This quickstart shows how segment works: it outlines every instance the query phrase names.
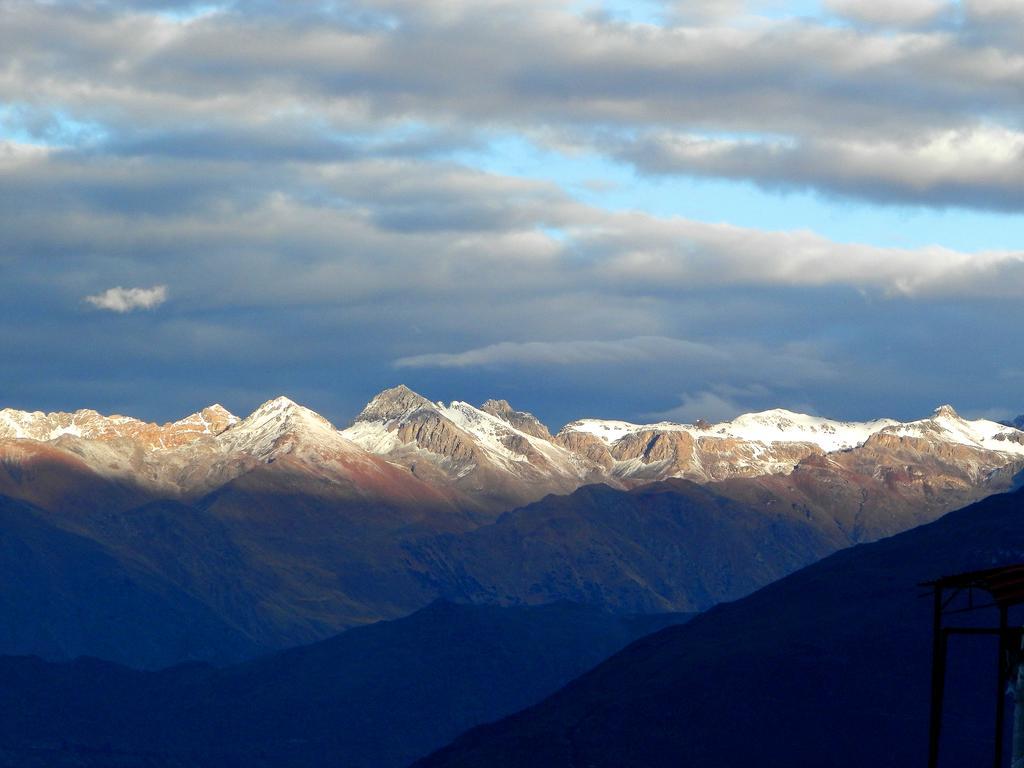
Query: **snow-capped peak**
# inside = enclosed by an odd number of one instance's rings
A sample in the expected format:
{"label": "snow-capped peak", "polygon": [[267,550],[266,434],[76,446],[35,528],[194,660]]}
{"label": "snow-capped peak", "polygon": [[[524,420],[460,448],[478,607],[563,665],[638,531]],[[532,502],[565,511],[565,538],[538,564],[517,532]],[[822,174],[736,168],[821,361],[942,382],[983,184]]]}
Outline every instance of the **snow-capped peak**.
{"label": "snow-capped peak", "polygon": [[351,426],[341,434],[372,453],[394,457],[420,452],[434,455],[433,461],[446,462],[450,470],[465,474],[481,463],[494,465],[515,474],[530,466],[543,466],[557,476],[579,476],[578,459],[564,448],[553,443],[545,427],[529,413],[516,411],[505,401],[488,401],[482,409],[462,401],[434,403],[402,385],[380,393],[366,406]]}
{"label": "snow-capped peak", "polygon": [[228,450],[244,452],[263,459],[282,450],[289,451],[301,443],[322,450],[343,448],[349,443],[326,418],[284,396],[280,396],[264,403],[243,420],[224,432],[218,440]]}
{"label": "snow-capped peak", "polygon": [[296,402],[285,396],[278,396],[260,405],[248,418],[251,418],[255,416],[297,409],[308,410],[297,404]]}
{"label": "snow-capped peak", "polygon": [[316,429],[334,429],[330,422],[324,417],[284,396],[280,396],[262,404],[234,428],[238,431],[244,430],[248,431],[260,429],[273,425],[277,428],[299,426],[309,426]]}
{"label": "snow-capped peak", "polygon": [[934,411],[930,418],[897,425],[885,430],[888,434],[925,438],[1003,453],[1024,455],[1024,432],[997,422],[984,419],[970,420],[963,418],[950,405],[942,405]]}

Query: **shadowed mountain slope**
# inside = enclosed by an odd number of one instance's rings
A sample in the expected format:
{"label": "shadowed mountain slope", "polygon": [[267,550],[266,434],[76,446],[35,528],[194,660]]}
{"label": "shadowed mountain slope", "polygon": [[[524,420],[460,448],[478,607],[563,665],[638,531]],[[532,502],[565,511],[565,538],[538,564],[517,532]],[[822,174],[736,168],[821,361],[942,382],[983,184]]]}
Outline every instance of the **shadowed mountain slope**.
{"label": "shadowed mountain slope", "polygon": [[[0,497],[0,648],[9,653],[34,653],[59,658],[77,655],[83,647],[108,658],[128,658],[143,666],[157,666],[183,658],[202,658],[221,662],[259,652],[260,646],[186,591],[178,588],[140,562],[129,562],[116,558],[94,541],[57,528],[45,520],[44,513],[21,502]],[[173,548],[174,540],[165,540],[161,545]]]}
{"label": "shadowed mountain slope", "polygon": [[[684,627],[670,628],[635,643],[545,701],[503,721],[471,731],[446,748],[417,764],[418,768],[459,768],[473,766],[686,766],[718,768],[748,764],[777,767],[820,766],[847,768],[923,765],[926,758],[931,649],[931,604],[916,584],[938,576],[1024,561],[1024,491],[991,497],[931,524],[886,540],[845,550],[736,602],[713,609]],[[995,647],[990,639],[966,639],[952,643],[943,750],[943,766],[986,765],[991,759]],[[974,618],[991,623],[992,615]]]}
{"label": "shadowed mountain slope", "polygon": [[[234,662],[265,652],[323,639],[351,627],[409,614],[436,598],[404,564],[403,537],[451,528],[444,517],[429,524],[422,519],[430,510],[405,510],[304,485],[289,487],[281,470],[266,474],[255,469],[194,506],[171,500],[154,501],[136,508],[67,515],[36,509],[22,503],[0,499],[0,547],[15,550],[0,566],[11,574],[0,585],[0,649],[3,653],[33,653],[55,660],[91,655],[143,668],[153,668],[188,660]],[[103,626],[103,617],[122,609],[124,625]],[[171,640],[179,632],[192,640]]]}
{"label": "shadowed mountain slope", "polygon": [[479,602],[536,603],[565,599],[610,606],[626,612],[701,611],[722,600],[741,596],[835,550],[832,532],[808,523],[803,514],[787,509],[765,511],[732,500],[687,480],[670,480],[626,492],[600,485],[586,486],[567,496],[553,496],[502,516],[497,522],[463,534],[443,536],[406,545],[424,581],[441,594]]}
{"label": "shadowed mountain slope", "polygon": [[222,669],[196,664],[145,673],[90,658],[57,665],[28,657],[0,657],[0,755],[43,756],[54,765],[83,754],[81,765],[100,765],[116,753],[119,765],[188,766],[338,766],[385,768],[404,766],[470,726],[502,716],[538,700],[636,638],[686,618],[682,616],[616,617],[593,608],[563,603],[534,608],[506,608],[435,603],[407,618],[351,630],[337,637]]}
{"label": "shadowed mountain slope", "polygon": [[[129,509],[66,514],[33,510],[30,520],[76,545],[54,542],[42,548],[30,582],[13,577],[0,587],[0,594],[30,606],[14,624],[19,638],[0,636],[0,652],[32,652],[54,660],[88,654],[148,669],[185,660],[236,661],[264,652],[323,639],[345,629],[412,613],[438,597],[482,603],[529,605],[567,599],[624,612],[694,612],[749,593],[858,540],[873,539],[933,517],[939,510],[917,509],[910,499],[882,490],[866,495],[864,482],[829,468],[800,465],[791,475],[740,479],[704,486],[678,478],[626,491],[600,485],[584,487],[567,496],[552,496],[478,527],[445,509],[398,506],[364,498],[335,483],[310,484],[302,467],[290,468],[285,459],[257,466],[193,505],[168,499]],[[132,612],[131,629],[113,644],[96,628],[87,631],[74,622],[122,603],[121,583],[145,584],[163,600],[139,602],[148,610]],[[103,559],[106,577],[69,602],[47,586],[80,568],[82,546]],[[170,642],[163,626],[187,627],[191,641]],[[0,516],[0,531],[16,530],[16,521]],[[159,640],[160,652],[141,640],[145,636]]]}
{"label": "shadowed mountain slope", "polygon": [[599,604],[626,611],[702,611],[720,602],[739,598],[839,549],[888,536],[938,518],[954,498],[968,504],[976,495],[963,477],[949,477],[951,465],[935,466],[934,457],[916,441],[901,447],[901,477],[892,480],[889,465],[874,465],[854,452],[805,458],[790,473],[729,480],[702,485],[683,479],[670,479],[624,491],[601,485],[586,486],[566,496],[552,496],[505,514],[495,522],[472,530],[406,543],[412,565],[431,589],[442,595],[485,602],[534,604],[560,598]]}

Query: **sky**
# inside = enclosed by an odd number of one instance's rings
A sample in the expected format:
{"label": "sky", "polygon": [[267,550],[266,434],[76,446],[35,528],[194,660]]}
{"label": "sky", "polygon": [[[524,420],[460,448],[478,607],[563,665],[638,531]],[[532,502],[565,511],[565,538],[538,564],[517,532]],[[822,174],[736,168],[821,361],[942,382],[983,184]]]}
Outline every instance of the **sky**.
{"label": "sky", "polygon": [[156,0],[0,0],[0,406],[31,410],[95,409],[167,422],[217,401],[241,415],[282,393],[343,425],[379,390],[402,382],[435,401],[506,399],[556,428],[577,417],[722,421],[743,412],[781,407],[843,419],[920,418],[947,401],[965,415],[1003,418],[1024,412],[1024,4],[1014,0],[763,0],[411,0],[176,2]]}

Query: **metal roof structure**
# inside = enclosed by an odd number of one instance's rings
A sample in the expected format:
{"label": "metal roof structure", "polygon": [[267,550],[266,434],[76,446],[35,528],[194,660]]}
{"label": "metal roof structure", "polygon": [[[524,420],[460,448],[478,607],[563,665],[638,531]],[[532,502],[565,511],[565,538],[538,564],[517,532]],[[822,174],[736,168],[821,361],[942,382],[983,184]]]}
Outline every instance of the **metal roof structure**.
{"label": "metal roof structure", "polygon": [[[1024,563],[964,573],[941,578],[921,585],[943,590],[952,590],[956,591],[971,590],[982,590],[990,595],[995,605],[1009,607],[1024,603]],[[971,605],[970,608],[981,607]]]}
{"label": "metal roof structure", "polygon": [[[933,632],[932,691],[928,766],[934,768],[938,765],[948,643],[951,635],[990,635],[998,638],[998,658],[996,688],[996,717],[993,762],[994,768],[1001,768],[1003,764],[1003,752],[1006,686],[1017,673],[1024,649],[1024,628],[1009,626],[1008,617],[1010,608],[1024,603],[1024,563],[946,576],[923,584],[932,590],[934,603]],[[944,619],[947,615],[975,611],[984,608],[998,608],[999,623],[996,627],[973,626],[944,626]],[[955,607],[953,602],[962,596],[966,596],[966,606]],[[988,597],[979,603],[975,603],[975,593],[980,591]]]}

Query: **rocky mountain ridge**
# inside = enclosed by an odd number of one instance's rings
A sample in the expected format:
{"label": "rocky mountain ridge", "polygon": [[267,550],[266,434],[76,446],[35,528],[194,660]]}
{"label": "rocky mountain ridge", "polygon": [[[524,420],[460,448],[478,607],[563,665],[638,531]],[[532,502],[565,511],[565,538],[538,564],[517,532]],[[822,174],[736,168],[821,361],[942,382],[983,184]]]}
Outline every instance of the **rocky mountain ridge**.
{"label": "rocky mountain ridge", "polygon": [[904,423],[887,418],[863,423],[836,421],[779,409],[743,415],[722,424],[633,423],[592,419],[573,421],[553,436],[539,420],[501,400],[489,400],[479,408],[464,402],[433,402],[402,385],[377,394],[348,428],[339,430],[326,419],[282,396],[266,403],[242,420],[216,404],[181,420],[160,426],[124,416],[103,416],[91,410],[50,414],[0,410],[0,474],[43,460],[70,462],[106,480],[139,486],[165,497],[194,498],[263,464],[281,459],[328,483],[343,483],[377,498],[411,498],[421,495],[494,513],[597,482],[624,489],[675,477],[703,482],[790,474],[803,462],[822,462],[912,478],[926,453],[931,474],[962,476],[964,483],[981,484],[1024,469],[1024,431],[992,421],[964,419],[946,404],[927,418]]}
{"label": "rocky mountain ridge", "polygon": [[581,485],[605,480],[601,466],[553,441],[546,428],[530,414],[516,411],[504,401],[488,401],[482,409],[458,400],[448,404],[430,402],[402,385],[377,395],[357,417],[353,425],[340,433],[369,452],[406,467],[414,474],[431,482],[452,486],[483,505],[499,510],[508,509],[550,493],[567,494]]}
{"label": "rocky mountain ridge", "polygon": [[0,439],[30,439],[48,443],[66,435],[92,440],[107,441],[127,439],[137,442],[147,448],[171,448],[186,444],[204,435],[218,435],[240,420],[217,403],[180,420],[162,425],[148,423],[132,417],[117,415],[104,416],[92,409],[83,409],[71,413],[57,412],[51,413],[19,411],[7,408],[0,410]]}
{"label": "rocky mountain ridge", "polygon": [[[40,475],[56,471],[62,474],[74,473],[94,490],[105,484],[130,504],[151,498],[194,499],[276,461],[280,469],[286,469],[308,481],[346,489],[353,494],[378,501],[415,504],[448,503],[445,492],[422,482],[403,468],[355,445],[323,417],[283,396],[263,404],[243,420],[216,404],[179,421],[160,426],[124,416],[103,416],[91,410],[50,414],[0,410],[0,492],[52,509],[67,499],[44,500],[38,497]],[[110,493],[78,494],[108,506],[112,501]]]}

